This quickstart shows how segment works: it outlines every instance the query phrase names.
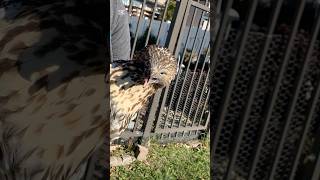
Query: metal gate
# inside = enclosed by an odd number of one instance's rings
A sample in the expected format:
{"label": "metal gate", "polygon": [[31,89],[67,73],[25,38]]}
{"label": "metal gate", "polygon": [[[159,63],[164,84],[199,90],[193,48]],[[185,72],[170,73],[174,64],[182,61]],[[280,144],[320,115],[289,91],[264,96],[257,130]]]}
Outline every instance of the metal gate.
{"label": "metal gate", "polygon": [[[217,9],[217,19],[211,19],[211,24],[218,28],[217,34],[210,37],[214,43],[211,51],[210,44],[206,44],[209,33],[208,1],[176,0],[175,12],[167,34],[165,30],[165,19],[155,11],[161,0],[155,0],[154,3],[144,0],[138,8],[130,1],[127,7],[129,14],[134,12],[138,15],[136,25],[132,25],[132,53],[138,48],[154,41],[169,48],[179,60],[179,71],[176,79],[169,88],[157,93],[150,102],[150,107],[142,111],[136,121],[132,123],[123,137],[140,137],[144,140],[152,136],[156,137],[163,141],[172,140],[186,140],[197,137],[203,132],[207,131],[210,122],[212,126],[211,133],[211,174],[213,180],[255,180],[298,180],[302,179],[311,180],[320,180],[320,174],[320,100],[320,43],[319,39],[320,17],[318,1],[302,0],[287,1],[283,0],[252,0],[248,1],[236,0],[226,0],[215,2]],[[152,25],[158,17],[161,21],[155,37],[151,39]],[[145,24],[149,27],[142,36],[142,41],[138,39]],[[170,1],[165,2],[163,14],[166,14]],[[144,12],[146,8],[151,6],[150,12]],[[210,113],[208,107],[208,99],[210,103]],[[144,21],[148,15],[150,20]],[[212,61],[209,66],[210,56]],[[200,39],[197,46],[197,38]],[[222,9],[220,14],[218,10]],[[201,33],[204,28],[205,32]]]}
{"label": "metal gate", "polygon": [[[264,1],[254,0],[248,1],[224,0],[222,4],[223,13],[218,34],[213,47],[211,68],[213,73],[211,74],[212,98],[210,102],[210,107],[214,116],[211,121],[213,128],[211,132],[211,152],[212,178],[216,180],[222,179],[227,180],[249,179],[264,180],[320,180],[320,146],[319,91],[320,63],[319,29],[320,25],[319,1],[302,0],[286,1],[282,0],[274,1]],[[235,20],[230,23],[231,18]]]}
{"label": "metal gate", "polygon": [[[199,135],[206,134],[208,129],[210,114],[208,106],[208,100],[210,92],[208,85],[210,56],[210,49],[209,45],[210,35],[209,0],[180,0],[182,1],[168,0],[164,1],[158,0],[152,1],[142,0],[123,0],[129,15],[131,36],[131,58],[135,51],[149,44],[157,44],[169,48],[179,60],[179,70],[176,79],[171,83],[170,87],[156,93],[154,97],[150,99],[149,106],[139,112],[138,116],[135,120],[131,121],[126,131],[121,134],[122,140],[133,138],[140,140],[144,143],[151,137],[155,137],[162,141],[183,141],[199,137]],[[106,160],[108,155],[105,150],[110,146],[107,140],[102,147],[95,154],[87,167],[85,179],[101,179],[106,175],[109,164]],[[173,20],[166,22],[165,17],[170,8],[174,8]],[[158,8],[162,9],[160,14]]]}
{"label": "metal gate", "polygon": [[[164,16],[159,20],[160,26],[154,41],[151,42],[152,31],[156,28],[152,26],[156,23],[156,10],[159,6],[158,1],[152,2],[144,0],[139,7],[146,10],[148,6],[152,9],[150,13],[146,13],[146,11],[142,11],[135,16],[131,16],[134,8],[132,0],[126,5],[131,19],[136,18],[136,24],[131,24],[132,50],[132,54],[142,46],[137,43],[142,43],[144,46],[148,44],[159,44],[168,48],[172,52],[178,60],[179,68],[176,79],[171,83],[170,87],[164,89],[156,93],[147,108],[141,111],[137,119],[129,125],[128,130],[121,135],[125,139],[129,137],[140,137],[144,140],[152,136],[157,138],[161,141],[176,140],[187,140],[192,138],[196,138],[200,135],[205,133],[208,129],[210,114],[208,106],[208,100],[210,91],[208,86],[210,55],[210,49],[209,45],[210,35],[209,1],[196,1],[190,0],[176,1],[168,0],[164,5],[164,9],[163,14],[166,14],[170,3],[175,3],[175,8],[174,15],[167,33],[163,30]],[[162,44],[160,39],[166,39]]]}

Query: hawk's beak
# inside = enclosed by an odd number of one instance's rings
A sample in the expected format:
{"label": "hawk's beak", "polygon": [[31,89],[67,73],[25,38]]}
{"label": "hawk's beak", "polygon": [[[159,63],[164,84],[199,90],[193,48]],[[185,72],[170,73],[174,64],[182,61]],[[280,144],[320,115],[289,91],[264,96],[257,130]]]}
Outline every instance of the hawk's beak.
{"label": "hawk's beak", "polygon": [[155,77],[153,77],[149,79],[149,84],[159,84],[160,82],[159,78]]}
{"label": "hawk's beak", "polygon": [[161,84],[161,83],[160,79],[154,76],[155,77],[151,77],[148,79],[144,79],[144,87],[148,85],[149,84]]}

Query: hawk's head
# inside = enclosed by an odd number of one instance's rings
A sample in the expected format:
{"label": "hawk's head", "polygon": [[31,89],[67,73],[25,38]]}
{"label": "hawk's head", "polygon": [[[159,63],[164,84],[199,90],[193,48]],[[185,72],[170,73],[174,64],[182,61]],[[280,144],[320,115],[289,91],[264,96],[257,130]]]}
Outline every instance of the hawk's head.
{"label": "hawk's head", "polygon": [[146,72],[147,76],[145,79],[145,85],[153,86],[156,88],[161,88],[167,86],[169,86],[171,82],[175,77],[177,68],[177,61],[168,49],[160,47],[156,45],[150,45],[135,54],[134,59],[137,60],[147,61],[148,63],[149,68],[146,68],[151,72]]}

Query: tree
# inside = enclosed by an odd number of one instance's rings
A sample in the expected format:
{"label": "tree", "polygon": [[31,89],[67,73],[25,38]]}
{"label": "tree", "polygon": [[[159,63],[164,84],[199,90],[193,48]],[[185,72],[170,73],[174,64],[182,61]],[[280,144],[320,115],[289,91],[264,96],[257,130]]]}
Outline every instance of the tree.
{"label": "tree", "polygon": [[172,19],[176,6],[176,1],[174,0],[169,0],[169,4],[167,8],[167,12],[166,13],[165,18],[166,22],[168,20],[172,21]]}

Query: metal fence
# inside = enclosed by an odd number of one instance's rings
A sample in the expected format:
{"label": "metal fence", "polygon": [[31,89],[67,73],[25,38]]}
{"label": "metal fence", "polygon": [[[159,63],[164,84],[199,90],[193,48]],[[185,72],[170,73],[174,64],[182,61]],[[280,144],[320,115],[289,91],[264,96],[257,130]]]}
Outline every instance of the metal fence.
{"label": "metal fence", "polygon": [[[158,92],[150,101],[150,105],[145,109],[141,111],[137,119],[130,123],[127,131],[122,134],[124,138],[137,137],[143,140],[153,136],[162,141],[175,140],[186,140],[197,137],[203,132],[207,132],[209,123],[211,124],[211,174],[213,180],[255,180],[302,180],[320,180],[320,103],[319,99],[320,91],[320,43],[319,39],[320,17],[318,0],[252,0],[248,1],[236,0],[215,1],[212,7],[216,16],[213,20],[208,17],[209,7],[208,1],[199,1],[185,0],[175,1],[173,18],[168,21],[165,15],[171,5],[169,0],[162,4],[157,4],[161,0],[149,1],[144,0],[134,4],[130,0],[127,6],[130,18],[136,18],[135,25],[131,24],[132,42],[132,53],[147,44],[157,43],[168,47],[179,60],[179,71],[176,79],[170,87]],[[212,26],[211,43],[208,42],[210,23]],[[139,11],[135,10],[135,17],[130,16],[132,9],[140,9]],[[141,10],[147,8],[147,13]]]}
{"label": "metal fence", "polygon": [[[319,28],[320,24],[319,2],[303,0],[286,1],[282,0],[274,1],[261,1],[257,0],[243,1],[223,0],[222,5],[222,13],[218,35],[215,39],[212,54],[211,75],[212,97],[210,101],[213,117],[211,121],[213,127],[211,131],[211,155],[212,179],[237,180],[247,179],[266,180],[320,180],[320,146],[319,91],[320,63]],[[230,12],[233,12],[234,21],[230,23]]]}
{"label": "metal fence", "polygon": [[[190,0],[182,1],[160,1],[145,1],[128,1],[126,7],[130,18],[132,54],[136,51],[148,44],[157,44],[169,48],[178,60],[179,68],[176,79],[171,83],[170,87],[158,92],[151,100],[148,106],[138,114],[138,118],[134,120],[130,123],[127,131],[122,134],[123,139],[135,137],[145,140],[152,136],[160,140],[158,141],[183,140],[189,140],[207,132],[209,122],[210,114],[208,106],[208,100],[210,91],[208,87],[210,49],[209,44],[210,37],[209,6],[209,1],[194,1]],[[140,8],[139,14],[133,14],[132,9]],[[145,9],[152,10],[152,13],[144,11],[140,10]],[[166,16],[173,13],[172,19]],[[158,14],[156,18],[154,14]]]}
{"label": "metal fence", "polygon": [[[134,139],[133,141],[139,140],[143,143],[151,137],[155,137],[160,141],[182,141],[197,138],[201,135],[207,133],[210,115],[208,104],[208,100],[210,92],[208,87],[210,55],[210,50],[209,43],[210,37],[209,0],[199,1],[185,0],[178,1],[172,0],[156,0],[152,1],[148,0],[132,0],[128,1],[124,1],[129,15],[131,38],[131,58],[135,52],[148,44],[156,44],[167,47],[175,56],[179,61],[179,70],[176,78],[169,87],[157,92],[146,108],[140,111],[136,119],[131,121],[126,131],[121,134],[120,144],[122,140]],[[107,140],[100,149],[91,159],[87,167],[85,179],[101,179],[105,177],[107,173],[108,166],[106,149],[110,146]]]}

